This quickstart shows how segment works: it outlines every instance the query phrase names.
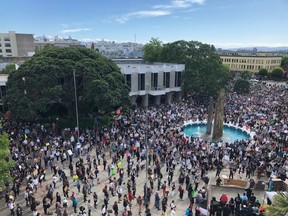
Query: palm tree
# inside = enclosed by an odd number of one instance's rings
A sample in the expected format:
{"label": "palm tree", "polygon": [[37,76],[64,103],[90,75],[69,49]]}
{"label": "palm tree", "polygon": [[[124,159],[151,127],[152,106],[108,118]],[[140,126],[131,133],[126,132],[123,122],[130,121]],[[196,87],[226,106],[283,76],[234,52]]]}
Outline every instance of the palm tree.
{"label": "palm tree", "polygon": [[288,193],[286,192],[277,192],[277,193],[273,198],[273,200],[272,205],[269,205],[265,206],[265,215],[268,216],[287,216],[288,214]]}

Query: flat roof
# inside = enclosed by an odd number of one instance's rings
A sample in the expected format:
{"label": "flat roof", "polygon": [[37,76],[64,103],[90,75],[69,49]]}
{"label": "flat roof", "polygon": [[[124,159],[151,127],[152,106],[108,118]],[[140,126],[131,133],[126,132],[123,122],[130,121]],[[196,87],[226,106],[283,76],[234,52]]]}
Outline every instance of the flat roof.
{"label": "flat roof", "polygon": [[250,55],[252,56],[248,55],[218,55],[221,57],[246,57],[261,58],[273,58],[271,57],[278,58],[282,58],[282,56],[256,56]]}

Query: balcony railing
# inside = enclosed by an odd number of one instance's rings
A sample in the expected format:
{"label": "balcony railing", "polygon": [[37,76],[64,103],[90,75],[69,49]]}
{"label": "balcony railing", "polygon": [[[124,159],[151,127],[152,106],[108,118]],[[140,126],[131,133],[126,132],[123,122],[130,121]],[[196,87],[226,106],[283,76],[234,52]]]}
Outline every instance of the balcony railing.
{"label": "balcony railing", "polygon": [[151,87],[149,90],[154,91],[162,91],[166,89],[166,87],[164,86],[159,86],[155,87]]}

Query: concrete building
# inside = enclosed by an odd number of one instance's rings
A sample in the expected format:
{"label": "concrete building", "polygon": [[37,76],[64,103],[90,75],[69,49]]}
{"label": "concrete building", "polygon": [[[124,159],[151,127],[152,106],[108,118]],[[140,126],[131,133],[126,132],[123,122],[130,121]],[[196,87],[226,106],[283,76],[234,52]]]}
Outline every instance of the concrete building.
{"label": "concrete building", "polygon": [[282,58],[281,56],[253,56],[233,55],[220,55],[221,61],[222,59],[223,64],[227,65],[231,71],[248,71],[256,73],[257,71],[258,73],[261,68],[266,68],[270,73],[275,67],[280,67]]}
{"label": "concrete building", "polygon": [[35,52],[35,48],[33,35],[31,34],[23,34],[15,33],[14,31],[10,31],[7,33],[0,33],[0,57],[25,57],[32,56]]}
{"label": "concrete building", "polygon": [[[124,74],[126,83],[131,88],[130,95],[132,98],[132,103],[142,106],[146,106],[149,104],[153,104],[158,105],[161,103],[170,103],[175,100],[181,100],[181,79],[183,75],[185,68],[184,64],[155,63],[151,64],[137,63],[126,63],[130,60],[119,60],[115,61],[123,74]],[[148,93],[148,97],[146,96]]]}

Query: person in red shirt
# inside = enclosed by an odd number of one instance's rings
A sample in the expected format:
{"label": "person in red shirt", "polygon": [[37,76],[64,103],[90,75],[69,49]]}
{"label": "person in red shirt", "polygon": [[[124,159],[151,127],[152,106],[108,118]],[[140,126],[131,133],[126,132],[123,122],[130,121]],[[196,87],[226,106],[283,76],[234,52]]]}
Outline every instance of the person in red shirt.
{"label": "person in red shirt", "polygon": [[228,201],[228,197],[225,192],[224,194],[222,194],[220,198],[220,202],[224,203],[225,205]]}
{"label": "person in red shirt", "polygon": [[130,203],[131,203],[133,199],[133,194],[131,190],[128,194],[128,198]]}

